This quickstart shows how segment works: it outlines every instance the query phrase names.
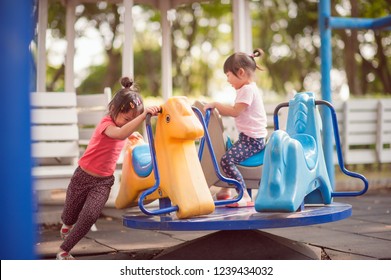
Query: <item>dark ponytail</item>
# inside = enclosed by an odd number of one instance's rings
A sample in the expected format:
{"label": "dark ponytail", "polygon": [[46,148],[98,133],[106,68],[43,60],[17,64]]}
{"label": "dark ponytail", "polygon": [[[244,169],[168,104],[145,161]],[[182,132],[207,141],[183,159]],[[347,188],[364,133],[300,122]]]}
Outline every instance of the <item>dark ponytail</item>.
{"label": "dark ponytail", "polygon": [[[262,49],[258,48],[256,49],[252,52],[254,53],[249,56],[254,59],[255,57],[259,57],[260,58],[264,55],[264,51]],[[257,69],[258,69],[262,71],[265,70],[261,67],[256,63],[255,64]],[[255,60],[254,61],[255,63]]]}
{"label": "dark ponytail", "polygon": [[223,69],[224,69],[224,73],[231,72],[236,76],[240,68],[243,68],[248,74],[252,74],[256,69],[263,70],[265,70],[255,63],[255,57],[259,57],[263,56],[264,52],[262,49],[259,48],[254,50],[252,54],[251,54],[240,52],[235,53],[228,57],[224,64]]}

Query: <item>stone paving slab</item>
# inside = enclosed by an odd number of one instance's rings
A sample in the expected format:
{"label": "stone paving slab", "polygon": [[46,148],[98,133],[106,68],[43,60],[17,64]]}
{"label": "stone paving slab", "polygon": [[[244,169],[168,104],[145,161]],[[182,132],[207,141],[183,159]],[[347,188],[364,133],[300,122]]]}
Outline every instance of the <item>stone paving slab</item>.
{"label": "stone paving slab", "polygon": [[[341,260],[391,259],[391,190],[374,192],[360,197],[346,198],[339,198],[334,201],[351,204],[353,207],[353,214],[349,218],[335,222],[304,227],[298,227],[263,230],[265,232],[296,242],[323,250],[327,258]],[[96,224],[98,231],[92,231],[76,246],[72,252],[79,259],[152,259],[164,250],[213,233],[208,231],[181,232],[169,231],[149,231],[132,229],[122,226],[122,215],[129,212],[134,213],[141,213],[137,208],[122,210],[111,208],[105,208],[102,216]],[[61,211],[61,206],[40,207],[40,217],[47,217],[50,225],[45,228],[41,227],[38,234],[39,240],[36,247],[41,258],[53,258],[61,243],[59,235],[59,221],[55,222]],[[53,213],[55,218],[49,216]]]}

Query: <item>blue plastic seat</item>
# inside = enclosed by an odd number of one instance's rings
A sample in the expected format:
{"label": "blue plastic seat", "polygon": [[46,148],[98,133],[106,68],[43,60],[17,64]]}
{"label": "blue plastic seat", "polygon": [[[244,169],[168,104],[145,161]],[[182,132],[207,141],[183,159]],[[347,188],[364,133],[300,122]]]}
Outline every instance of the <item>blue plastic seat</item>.
{"label": "blue plastic seat", "polygon": [[132,152],[132,161],[133,167],[136,173],[139,177],[147,177],[152,171],[152,162],[149,145],[145,144],[146,145],[140,145],[135,147]]}
{"label": "blue plastic seat", "polygon": [[[259,152],[239,163],[239,165],[247,167],[257,167],[263,165],[264,157],[264,153],[265,149],[263,149],[263,150]],[[232,145],[232,143],[229,137],[228,138],[226,144],[227,149],[229,149]]]}
{"label": "blue plastic seat", "polygon": [[264,154],[265,150],[264,148],[263,150],[258,153],[257,153],[251,157],[239,163],[239,165],[249,167],[256,167],[262,165],[263,165],[264,158]]}

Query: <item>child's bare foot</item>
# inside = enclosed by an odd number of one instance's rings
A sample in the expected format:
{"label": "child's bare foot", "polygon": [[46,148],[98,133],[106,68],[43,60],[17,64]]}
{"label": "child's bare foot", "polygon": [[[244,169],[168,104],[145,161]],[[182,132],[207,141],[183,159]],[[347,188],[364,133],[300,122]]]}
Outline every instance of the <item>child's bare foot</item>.
{"label": "child's bare foot", "polygon": [[226,205],[226,207],[235,208],[250,207],[254,207],[254,203],[251,198],[247,192],[247,190],[244,190],[243,196],[238,202]]}
{"label": "child's bare foot", "polygon": [[237,208],[250,207],[254,207],[254,202],[252,201],[247,201],[243,199],[239,200],[238,202],[226,205],[226,207],[233,208]]}
{"label": "child's bare foot", "polygon": [[231,198],[231,190],[228,188],[221,188],[221,189],[218,193],[217,191],[216,198],[218,200],[226,200]]}

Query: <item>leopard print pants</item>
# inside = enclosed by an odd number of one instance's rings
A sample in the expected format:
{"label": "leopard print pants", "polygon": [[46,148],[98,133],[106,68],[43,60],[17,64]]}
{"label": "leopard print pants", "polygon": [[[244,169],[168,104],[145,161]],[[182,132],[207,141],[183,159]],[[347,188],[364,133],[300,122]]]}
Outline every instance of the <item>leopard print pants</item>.
{"label": "leopard print pants", "polygon": [[101,212],[107,201],[113,184],[114,184],[114,176],[111,176],[99,178],[88,174],[79,167],[74,172],[67,190],[65,203],[62,215],[61,217],[64,224],[74,226],[67,238],[64,241],[60,247],[64,251],[69,252],[89,231],[92,226],[100,216]]}
{"label": "leopard print pants", "polygon": [[245,183],[242,175],[239,171],[236,165],[248,158],[259,152],[265,148],[264,138],[252,138],[240,132],[238,141],[234,143],[230,149],[223,155],[220,162],[222,169],[227,176],[228,177],[236,180],[242,183],[245,188]]}

